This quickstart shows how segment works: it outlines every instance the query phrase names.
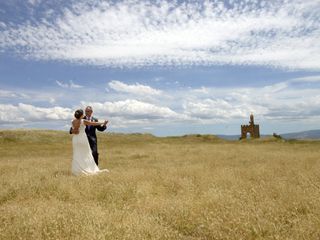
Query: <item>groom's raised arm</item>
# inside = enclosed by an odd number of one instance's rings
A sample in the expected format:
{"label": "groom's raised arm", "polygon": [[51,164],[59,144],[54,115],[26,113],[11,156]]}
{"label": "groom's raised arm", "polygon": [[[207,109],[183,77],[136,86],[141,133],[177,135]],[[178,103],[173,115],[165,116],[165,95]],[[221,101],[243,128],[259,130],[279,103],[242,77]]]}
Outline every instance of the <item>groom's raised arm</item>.
{"label": "groom's raised arm", "polygon": [[105,125],[101,126],[96,126],[97,130],[102,131],[106,130],[107,128],[107,126],[103,126]]}
{"label": "groom's raised arm", "polygon": [[[100,131],[104,131],[108,128],[107,127],[106,125],[101,125],[103,126],[100,125],[95,127],[97,128],[96,129]],[[95,119],[95,122],[98,122],[98,119]]]}

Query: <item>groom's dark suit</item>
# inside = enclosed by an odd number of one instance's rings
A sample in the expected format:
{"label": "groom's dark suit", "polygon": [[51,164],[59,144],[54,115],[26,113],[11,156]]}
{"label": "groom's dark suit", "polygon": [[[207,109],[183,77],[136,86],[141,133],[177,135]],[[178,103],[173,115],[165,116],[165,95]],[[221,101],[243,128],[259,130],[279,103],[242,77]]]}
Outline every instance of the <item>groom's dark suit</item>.
{"label": "groom's dark suit", "polygon": [[[97,144],[96,129],[100,131],[102,131],[106,130],[107,127],[105,126],[86,126],[85,133],[86,131],[87,136],[90,146],[92,153],[94,159],[96,164],[98,165],[98,155]],[[91,121],[94,122],[98,122],[98,119],[91,117]]]}

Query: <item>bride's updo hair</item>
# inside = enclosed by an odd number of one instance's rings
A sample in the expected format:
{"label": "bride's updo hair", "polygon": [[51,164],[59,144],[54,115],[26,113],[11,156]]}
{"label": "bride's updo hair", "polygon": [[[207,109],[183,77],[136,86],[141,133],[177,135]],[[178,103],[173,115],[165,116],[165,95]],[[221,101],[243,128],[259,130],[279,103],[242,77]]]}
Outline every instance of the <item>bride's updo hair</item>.
{"label": "bride's updo hair", "polygon": [[74,116],[75,118],[80,119],[80,118],[84,113],[82,109],[79,109],[75,111]]}

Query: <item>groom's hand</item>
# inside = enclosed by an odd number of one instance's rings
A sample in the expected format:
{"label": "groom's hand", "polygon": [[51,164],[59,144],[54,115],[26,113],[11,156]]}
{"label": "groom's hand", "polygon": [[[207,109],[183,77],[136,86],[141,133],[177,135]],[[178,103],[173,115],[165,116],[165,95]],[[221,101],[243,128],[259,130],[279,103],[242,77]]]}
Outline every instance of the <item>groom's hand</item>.
{"label": "groom's hand", "polygon": [[73,129],[72,127],[71,133],[74,134],[79,134],[79,129]]}

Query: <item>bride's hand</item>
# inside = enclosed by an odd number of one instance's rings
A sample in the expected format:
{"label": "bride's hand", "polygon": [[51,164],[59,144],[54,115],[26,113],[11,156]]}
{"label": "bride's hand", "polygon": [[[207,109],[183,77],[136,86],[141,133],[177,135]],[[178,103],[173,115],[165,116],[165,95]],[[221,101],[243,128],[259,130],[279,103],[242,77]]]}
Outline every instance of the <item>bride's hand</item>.
{"label": "bride's hand", "polygon": [[105,120],[103,126],[106,126],[108,122],[108,120]]}

